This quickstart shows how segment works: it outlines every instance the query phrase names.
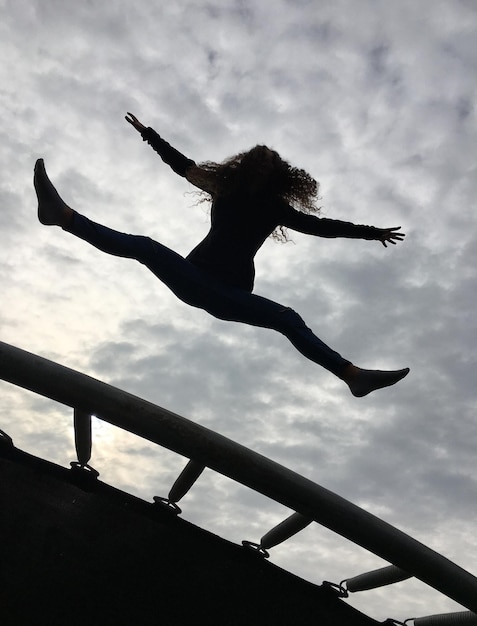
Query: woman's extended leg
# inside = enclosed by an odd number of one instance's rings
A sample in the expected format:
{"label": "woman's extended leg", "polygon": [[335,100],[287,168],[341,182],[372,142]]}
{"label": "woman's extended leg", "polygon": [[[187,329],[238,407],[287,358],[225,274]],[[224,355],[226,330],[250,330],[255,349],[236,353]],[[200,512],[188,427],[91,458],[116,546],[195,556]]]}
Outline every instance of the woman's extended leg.
{"label": "woman's extended leg", "polygon": [[362,397],[378,389],[393,385],[410,373],[408,368],[391,371],[368,370],[357,367],[337,353],[316,336],[299,315],[292,309],[241,289],[219,285],[217,293],[213,283],[200,293],[201,303],[195,305],[206,310],[217,318],[229,321],[235,321],[275,330],[287,337],[297,350],[307,358],[333,373],[347,384],[352,394],[357,397]]}
{"label": "woman's extended leg", "polygon": [[409,369],[386,372],[359,369],[325,344],[307,327],[302,319],[296,312],[289,308],[241,289],[229,287],[213,278],[173,251],[148,237],[125,234],[95,223],[74,211],[64,202],[47,176],[42,159],[38,160],[35,169],[34,183],[38,198],[38,216],[41,223],[58,225],[108,254],[135,259],[144,264],[183,301],[191,305],[205,310],[217,318],[272,329],[282,333],[307,358],[329,370],[347,383],[354,396],[363,396],[377,389],[396,383],[408,373]]}

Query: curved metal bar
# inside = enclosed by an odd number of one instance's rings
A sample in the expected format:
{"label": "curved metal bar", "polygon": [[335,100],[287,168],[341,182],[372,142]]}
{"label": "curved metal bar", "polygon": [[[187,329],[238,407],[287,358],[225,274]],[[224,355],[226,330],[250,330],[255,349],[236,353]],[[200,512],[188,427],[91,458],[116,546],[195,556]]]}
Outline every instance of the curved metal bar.
{"label": "curved metal bar", "polygon": [[273,499],[330,529],[416,577],[472,611],[477,612],[477,578],[439,554],[378,518],[326,489],[274,462],[224,437],[167,410],[73,370],[4,343],[0,341],[0,377],[7,381],[45,396],[64,404],[80,409],[205,465],[218,472]]}

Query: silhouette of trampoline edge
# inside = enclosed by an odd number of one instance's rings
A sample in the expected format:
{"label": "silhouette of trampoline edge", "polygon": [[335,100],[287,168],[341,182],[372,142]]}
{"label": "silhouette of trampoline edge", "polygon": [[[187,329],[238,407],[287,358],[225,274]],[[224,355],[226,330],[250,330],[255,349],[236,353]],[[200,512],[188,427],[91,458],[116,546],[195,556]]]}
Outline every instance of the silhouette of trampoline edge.
{"label": "silhouette of trampoline edge", "polygon": [[400,572],[400,580],[414,576],[471,611],[477,612],[477,578],[449,560],[380,519],[339,496],[269,459],[185,418],[81,373],[0,341],[0,377],[6,381],[74,408],[77,435],[76,437],[79,465],[87,467],[92,444],[88,437],[88,419],[93,415],[191,459],[171,491],[176,493],[176,501],[169,496],[169,504],[174,505],[191,488],[203,469],[208,467],[280,503],[296,512],[276,528],[266,534],[255,548],[263,552],[315,521],[384,559]]}

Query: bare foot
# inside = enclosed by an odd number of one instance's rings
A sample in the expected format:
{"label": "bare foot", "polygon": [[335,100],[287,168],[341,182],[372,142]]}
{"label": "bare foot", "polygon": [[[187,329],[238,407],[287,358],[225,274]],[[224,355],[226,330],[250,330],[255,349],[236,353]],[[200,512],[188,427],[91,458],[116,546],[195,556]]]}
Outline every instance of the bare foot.
{"label": "bare foot", "polygon": [[43,159],[38,159],[35,165],[34,174],[34,185],[38,200],[38,218],[41,223],[45,225],[50,225],[67,226],[71,221],[74,212],[62,199],[51,182],[46,173]]}
{"label": "bare foot", "polygon": [[393,385],[405,377],[410,372],[409,368],[399,370],[391,371],[370,370],[362,369],[353,365],[349,365],[346,369],[343,379],[348,385],[352,394],[356,397],[363,397],[375,390]]}

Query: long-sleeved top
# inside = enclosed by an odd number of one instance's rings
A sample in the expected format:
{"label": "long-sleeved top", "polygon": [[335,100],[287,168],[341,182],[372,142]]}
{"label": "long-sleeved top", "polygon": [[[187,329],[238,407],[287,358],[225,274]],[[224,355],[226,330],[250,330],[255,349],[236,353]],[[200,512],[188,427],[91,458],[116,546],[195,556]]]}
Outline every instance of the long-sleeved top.
{"label": "long-sleeved top", "polygon": [[[279,226],[287,227],[302,233],[329,238],[341,237],[367,239],[376,239],[377,229],[372,226],[356,225],[349,222],[318,217],[297,211],[283,200],[259,195],[250,195],[246,189],[226,196],[216,195],[212,198],[210,230],[206,236],[190,253],[186,259],[228,285],[252,291],[255,277],[254,257],[268,236]],[[143,137],[173,171],[181,176],[186,177],[187,170],[196,163],[174,148],[150,127],[141,132]]]}

